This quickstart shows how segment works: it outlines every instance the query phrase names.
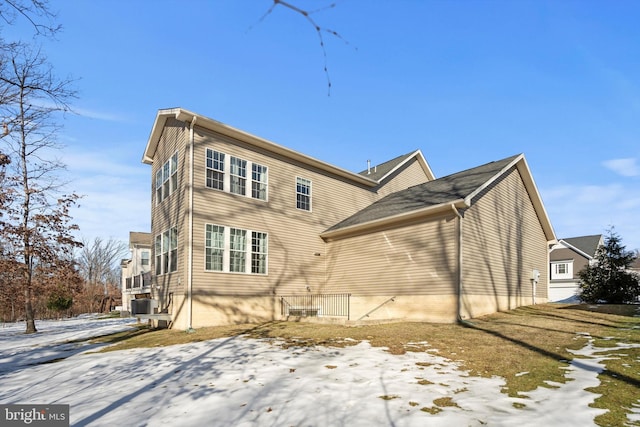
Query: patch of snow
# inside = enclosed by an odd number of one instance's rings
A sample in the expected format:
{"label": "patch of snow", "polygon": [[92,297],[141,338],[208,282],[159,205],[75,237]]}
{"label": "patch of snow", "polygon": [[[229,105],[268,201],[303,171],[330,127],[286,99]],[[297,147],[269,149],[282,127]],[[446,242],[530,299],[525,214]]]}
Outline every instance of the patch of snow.
{"label": "patch of snow", "polygon": [[[536,426],[543,425],[588,426],[604,410],[588,407],[599,396],[584,389],[599,385],[597,375],[604,368],[597,353],[603,350],[588,343],[566,369],[569,382],[553,384],[555,388],[542,387],[513,398],[501,392],[506,383],[502,377],[483,378],[471,376],[456,363],[428,351],[393,355],[366,342],[345,348],[313,347],[281,347],[278,340],[262,340],[234,337],[174,346],[87,354],[88,346],[67,341],[129,327],[131,319],[98,320],[89,318],[63,322],[38,322],[39,334],[23,335],[22,330],[0,335],[0,403],[50,403],[69,404],[71,424],[80,426],[135,425],[230,425],[237,426],[292,425],[322,426],[337,425],[364,426],[378,425],[413,426],[481,426]],[[420,409],[435,407],[434,400],[448,397],[456,406],[440,407],[441,412],[432,415]],[[41,361],[61,359],[53,364]]]}

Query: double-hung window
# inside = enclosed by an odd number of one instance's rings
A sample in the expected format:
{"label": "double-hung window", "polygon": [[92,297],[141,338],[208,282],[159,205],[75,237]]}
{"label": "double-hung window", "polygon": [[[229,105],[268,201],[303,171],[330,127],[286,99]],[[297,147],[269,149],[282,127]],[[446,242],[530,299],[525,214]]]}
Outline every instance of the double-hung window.
{"label": "double-hung window", "polygon": [[213,271],[223,271],[224,239],[224,227],[216,225],[207,224],[205,234],[205,269]]}
{"label": "double-hung window", "polygon": [[245,195],[246,189],[246,160],[244,160],[231,156],[230,161],[230,192],[234,194]]}
{"label": "double-hung window", "polygon": [[242,273],[246,271],[246,230],[231,228],[230,231],[230,265],[229,270],[232,272],[240,272]]}
{"label": "double-hung window", "polygon": [[177,248],[178,244],[177,237],[177,227],[173,227],[156,236],[155,241],[155,255],[156,263],[155,267],[156,275],[159,275],[177,271]]}
{"label": "double-hung window", "polygon": [[296,180],[296,207],[302,210],[311,211],[311,181],[303,178],[297,177]]}
{"label": "double-hung window", "polygon": [[206,149],[206,187],[261,200],[267,200],[268,171],[266,166],[244,159],[211,149]]}
{"label": "double-hung window", "polygon": [[251,233],[252,238],[251,249],[251,273],[258,274],[266,274],[267,270],[267,233],[255,232],[255,231]]}
{"label": "double-hung window", "polygon": [[205,270],[223,272],[259,274],[267,274],[268,248],[268,233],[210,224],[205,224]]}
{"label": "double-hung window", "polygon": [[160,203],[178,189],[178,153],[176,152],[156,171],[155,182],[156,203]]}
{"label": "double-hung window", "polygon": [[267,192],[267,167],[260,165],[256,163],[252,163],[252,182],[251,197],[262,200],[266,200]]}
{"label": "double-hung window", "polygon": [[206,151],[206,185],[207,187],[219,190],[224,190],[224,170],[225,154],[220,152],[208,149]]}

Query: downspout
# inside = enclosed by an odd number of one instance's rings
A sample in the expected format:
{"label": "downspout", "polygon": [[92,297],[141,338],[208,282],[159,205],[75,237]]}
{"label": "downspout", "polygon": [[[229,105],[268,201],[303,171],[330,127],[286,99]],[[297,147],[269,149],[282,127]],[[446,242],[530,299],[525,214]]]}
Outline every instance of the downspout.
{"label": "downspout", "polygon": [[456,219],[457,229],[457,252],[456,256],[457,260],[457,311],[456,316],[458,323],[463,321],[462,315],[463,297],[463,284],[462,265],[463,259],[462,252],[463,254],[462,247],[463,242],[462,235],[462,221],[463,217],[456,207],[452,203],[451,207],[457,217]]}
{"label": "downspout", "polygon": [[190,124],[189,137],[189,153],[190,157],[189,166],[189,195],[188,218],[188,231],[187,254],[187,319],[188,321],[187,332],[192,332],[192,308],[193,302],[192,298],[193,290],[193,204],[194,192],[193,188],[194,184],[194,128],[197,118],[194,114]]}

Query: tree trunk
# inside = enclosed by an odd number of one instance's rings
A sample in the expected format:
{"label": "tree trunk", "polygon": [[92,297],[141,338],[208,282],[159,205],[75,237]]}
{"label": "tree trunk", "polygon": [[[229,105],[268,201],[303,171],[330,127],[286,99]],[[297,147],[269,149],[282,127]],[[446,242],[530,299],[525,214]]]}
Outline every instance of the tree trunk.
{"label": "tree trunk", "polygon": [[32,290],[30,286],[25,287],[25,309],[26,325],[26,329],[25,334],[30,334],[38,332],[35,325],[35,319],[33,307],[32,302]]}

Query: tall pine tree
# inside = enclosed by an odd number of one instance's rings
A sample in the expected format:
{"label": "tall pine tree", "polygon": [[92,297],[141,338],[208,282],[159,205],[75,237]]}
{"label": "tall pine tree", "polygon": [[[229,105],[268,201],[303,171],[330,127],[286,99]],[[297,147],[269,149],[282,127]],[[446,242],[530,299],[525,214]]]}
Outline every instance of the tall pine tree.
{"label": "tall pine tree", "polygon": [[640,277],[628,269],[637,256],[633,252],[627,251],[620,236],[611,228],[607,232],[604,241],[604,245],[597,249],[594,263],[581,270],[578,274],[581,281],[580,287],[581,291],[580,297],[582,301],[590,303],[605,302],[613,304],[618,304],[636,302],[640,294]]}

